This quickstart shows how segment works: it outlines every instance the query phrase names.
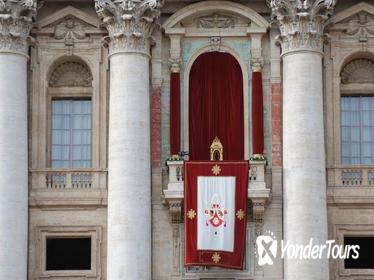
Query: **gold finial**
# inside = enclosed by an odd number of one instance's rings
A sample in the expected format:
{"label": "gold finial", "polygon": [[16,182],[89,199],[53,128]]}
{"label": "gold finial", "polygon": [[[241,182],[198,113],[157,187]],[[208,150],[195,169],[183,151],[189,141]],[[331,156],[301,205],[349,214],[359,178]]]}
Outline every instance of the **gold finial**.
{"label": "gold finial", "polygon": [[216,136],[213,141],[210,147],[210,159],[211,161],[218,160],[222,161],[223,159],[223,148],[222,144],[217,136]]}

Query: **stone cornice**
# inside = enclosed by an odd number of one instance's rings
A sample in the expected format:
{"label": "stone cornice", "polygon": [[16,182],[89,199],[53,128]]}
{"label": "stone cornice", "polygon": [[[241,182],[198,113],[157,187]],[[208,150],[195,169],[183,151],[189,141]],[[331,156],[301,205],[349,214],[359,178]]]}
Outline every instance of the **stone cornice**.
{"label": "stone cornice", "polygon": [[278,25],[280,29],[280,35],[278,36],[278,40],[282,48],[282,55],[293,51],[305,50],[310,51],[322,52],[323,48],[324,34],[324,25],[327,19],[332,13],[336,0],[270,0],[269,5],[272,10],[272,18]]}
{"label": "stone cornice", "polygon": [[163,0],[95,0],[95,9],[109,33],[109,42],[110,54],[114,54],[120,52],[135,52],[149,55],[152,32],[156,24],[156,21],[160,14],[160,9],[163,4]]}
{"label": "stone cornice", "polygon": [[28,44],[27,39],[29,38],[29,34],[31,27],[33,17],[36,13],[36,0],[0,0],[0,52],[9,52],[22,54],[27,56],[28,50]]}

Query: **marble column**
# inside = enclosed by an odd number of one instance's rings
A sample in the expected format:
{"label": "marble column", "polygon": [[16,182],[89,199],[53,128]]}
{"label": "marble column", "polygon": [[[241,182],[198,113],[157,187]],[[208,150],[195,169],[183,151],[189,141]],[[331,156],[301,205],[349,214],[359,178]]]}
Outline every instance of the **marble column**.
{"label": "marble column", "polygon": [[[279,41],[282,49],[283,71],[283,185],[284,207],[284,237],[285,241],[289,240],[292,244],[308,244],[312,237],[314,244],[325,244],[328,236],[327,221],[324,128],[322,64],[323,40],[323,25],[332,11],[335,0],[296,1],[288,0],[273,0],[270,2],[273,18],[280,27]],[[326,256],[319,260],[301,260],[297,258],[284,258],[284,279],[291,280],[329,280],[329,272],[328,261]]]}
{"label": "marble column", "polygon": [[28,47],[27,40],[31,25],[31,19],[36,11],[36,1],[31,0],[27,2],[7,1],[0,5],[0,131],[0,240],[0,279],[27,279],[27,254],[28,216],[28,163],[27,156],[28,152],[27,139],[27,73]]}
{"label": "marble column", "polygon": [[151,279],[151,184],[150,111],[149,66],[151,35],[157,19],[159,15],[162,2],[157,0],[151,1],[118,1],[96,0],[95,7],[109,33],[108,41],[110,56],[110,93],[108,175],[108,217],[107,280],[143,280]]}

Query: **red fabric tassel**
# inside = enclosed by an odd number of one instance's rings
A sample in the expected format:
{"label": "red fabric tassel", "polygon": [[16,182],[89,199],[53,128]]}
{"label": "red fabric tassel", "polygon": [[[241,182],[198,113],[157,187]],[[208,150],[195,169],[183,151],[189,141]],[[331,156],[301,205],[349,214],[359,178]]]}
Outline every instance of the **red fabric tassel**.
{"label": "red fabric tassel", "polygon": [[172,155],[180,153],[180,73],[171,73],[170,82],[170,152]]}
{"label": "red fabric tassel", "polygon": [[263,95],[262,80],[262,76],[261,72],[253,72],[252,75],[252,137],[253,149],[252,154],[263,154],[264,150],[264,135],[263,112]]}

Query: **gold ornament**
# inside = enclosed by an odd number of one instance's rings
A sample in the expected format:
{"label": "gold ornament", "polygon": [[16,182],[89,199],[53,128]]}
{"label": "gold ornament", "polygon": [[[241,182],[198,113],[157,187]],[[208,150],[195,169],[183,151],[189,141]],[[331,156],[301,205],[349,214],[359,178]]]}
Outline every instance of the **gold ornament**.
{"label": "gold ornament", "polygon": [[192,220],[193,219],[195,218],[196,214],[195,210],[191,209],[187,212],[187,217]]}
{"label": "gold ornament", "polygon": [[211,170],[213,174],[217,176],[218,175],[220,174],[221,170],[220,165],[219,167],[216,163],[212,168]]}
{"label": "gold ornament", "polygon": [[245,215],[245,212],[241,209],[239,209],[236,213],[237,218],[240,220],[244,219]]}
{"label": "gold ornament", "polygon": [[219,255],[216,251],[212,256],[212,258],[213,262],[217,264],[218,263],[220,262],[221,258],[220,253]]}

